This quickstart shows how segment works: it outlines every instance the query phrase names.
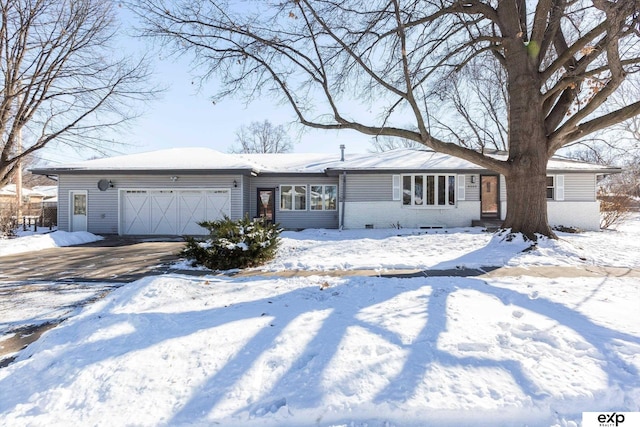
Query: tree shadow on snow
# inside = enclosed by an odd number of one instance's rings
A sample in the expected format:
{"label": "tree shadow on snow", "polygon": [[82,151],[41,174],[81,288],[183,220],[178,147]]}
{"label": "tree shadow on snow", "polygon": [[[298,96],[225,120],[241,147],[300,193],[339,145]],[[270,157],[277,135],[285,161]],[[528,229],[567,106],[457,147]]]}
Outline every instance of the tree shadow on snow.
{"label": "tree shadow on snow", "polygon": [[[72,384],[77,374],[85,368],[103,361],[154,346],[164,341],[187,336],[205,330],[267,315],[274,318],[248,340],[224,365],[193,390],[189,400],[178,408],[166,425],[211,421],[208,414],[228,398],[230,391],[252,368],[263,354],[275,347],[285,328],[302,316],[324,310],[328,313],[319,328],[277,379],[233,411],[232,415],[259,416],[288,406],[294,410],[312,409],[323,405],[327,395],[326,373],[339,351],[349,328],[357,327],[404,351],[406,356],[401,368],[372,399],[372,403],[386,402],[399,407],[418,392],[428,370],[436,364],[451,367],[483,367],[501,369],[509,373],[521,390],[535,402],[547,399],[549,394],[534,381],[528,371],[517,360],[496,360],[479,356],[459,357],[438,348],[437,343],[450,321],[447,306],[449,298],[458,291],[471,290],[493,297],[505,305],[525,308],[574,330],[601,355],[609,384],[625,391],[638,387],[638,369],[620,358],[612,348],[614,339],[640,344],[640,338],[596,324],[584,315],[564,305],[542,298],[530,299],[529,295],[473,278],[422,278],[409,279],[345,278],[342,283],[322,290],[314,280],[309,279],[312,285],[269,297],[206,310],[171,314],[163,313],[125,313],[96,318],[95,323],[85,320],[76,332],[76,337],[86,337],[95,332],[97,327],[103,329],[121,322],[131,322],[136,331],[74,346],[60,340],[68,335],[51,333],[37,345],[51,349],[58,345],[70,345],[64,356],[66,369],[57,368],[48,373],[48,366],[39,366],[47,380],[40,382],[23,382],[24,377],[32,376],[34,367],[27,363],[0,381],[0,390],[13,390],[10,395],[3,396],[0,412],[7,411],[21,403],[22,398],[46,391],[48,383],[63,388]],[[418,298],[418,305],[428,319],[410,343],[403,342],[399,334],[381,325],[362,319],[362,311],[375,305],[387,303],[407,292],[418,291],[430,286],[431,292]],[[262,278],[255,277],[244,279],[228,279],[230,283],[245,287]]]}

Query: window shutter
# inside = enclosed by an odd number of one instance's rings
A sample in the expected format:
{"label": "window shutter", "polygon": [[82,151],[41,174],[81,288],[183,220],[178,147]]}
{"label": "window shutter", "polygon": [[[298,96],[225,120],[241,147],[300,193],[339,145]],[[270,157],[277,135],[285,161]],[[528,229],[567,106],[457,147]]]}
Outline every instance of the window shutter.
{"label": "window shutter", "polygon": [[555,178],[555,200],[563,201],[565,196],[564,185],[564,175],[556,175]]}
{"label": "window shutter", "polygon": [[465,200],[466,196],[466,175],[458,175],[458,183],[457,196],[457,200]]}
{"label": "window shutter", "polygon": [[399,175],[393,175],[392,178],[392,199],[395,200],[401,200],[401,176]]}

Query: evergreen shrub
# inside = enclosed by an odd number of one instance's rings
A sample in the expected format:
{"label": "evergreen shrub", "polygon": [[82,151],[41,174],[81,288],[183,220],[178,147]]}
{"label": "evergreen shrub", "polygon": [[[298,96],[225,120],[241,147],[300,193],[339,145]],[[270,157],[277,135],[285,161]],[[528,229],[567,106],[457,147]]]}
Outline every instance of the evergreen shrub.
{"label": "evergreen shrub", "polygon": [[226,217],[221,220],[200,222],[199,225],[209,230],[209,235],[204,238],[185,236],[186,245],[180,254],[191,260],[194,266],[200,265],[213,270],[225,270],[250,267],[261,265],[275,257],[279,242],[279,235],[281,231],[278,224],[269,223],[261,219],[250,219],[247,215],[242,219],[234,221]]}

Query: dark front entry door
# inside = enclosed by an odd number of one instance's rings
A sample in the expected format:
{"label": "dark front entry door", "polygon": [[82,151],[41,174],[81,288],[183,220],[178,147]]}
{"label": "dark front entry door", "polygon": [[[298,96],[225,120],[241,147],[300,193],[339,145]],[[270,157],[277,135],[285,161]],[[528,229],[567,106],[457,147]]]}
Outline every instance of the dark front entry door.
{"label": "dark front entry door", "polygon": [[263,218],[271,222],[275,222],[275,188],[257,188],[257,216]]}
{"label": "dark front entry door", "polygon": [[481,199],[481,218],[499,218],[499,180],[498,176],[492,175],[480,175]]}

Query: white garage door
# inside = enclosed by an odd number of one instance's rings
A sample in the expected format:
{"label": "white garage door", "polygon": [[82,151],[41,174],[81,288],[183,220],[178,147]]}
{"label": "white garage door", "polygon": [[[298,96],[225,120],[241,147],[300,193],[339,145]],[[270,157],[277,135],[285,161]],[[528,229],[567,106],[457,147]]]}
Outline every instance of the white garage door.
{"label": "white garage door", "polygon": [[121,195],[121,210],[120,233],[126,235],[166,235],[205,234],[206,230],[196,224],[201,221],[222,219],[224,215],[230,216],[230,189],[205,190],[194,189],[192,190],[122,190]]}

